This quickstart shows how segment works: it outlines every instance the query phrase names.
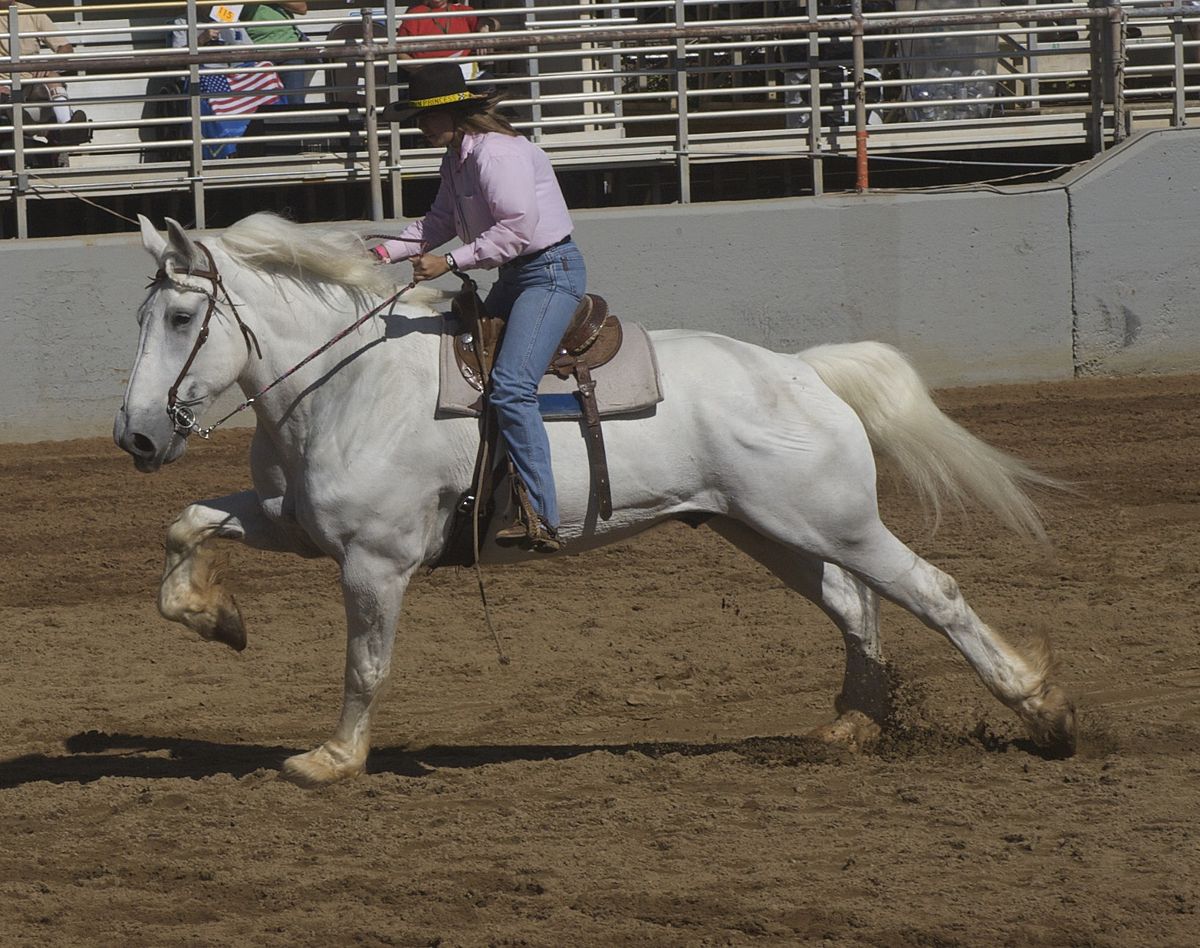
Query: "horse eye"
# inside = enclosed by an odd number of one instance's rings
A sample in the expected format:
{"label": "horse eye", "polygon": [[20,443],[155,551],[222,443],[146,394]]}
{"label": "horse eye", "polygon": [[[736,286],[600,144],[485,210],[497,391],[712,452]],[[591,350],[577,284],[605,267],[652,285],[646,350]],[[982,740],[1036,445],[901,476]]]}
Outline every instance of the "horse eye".
{"label": "horse eye", "polygon": [[172,325],[177,328],[185,326],[191,321],[192,315],[185,311],[171,313],[170,320]]}

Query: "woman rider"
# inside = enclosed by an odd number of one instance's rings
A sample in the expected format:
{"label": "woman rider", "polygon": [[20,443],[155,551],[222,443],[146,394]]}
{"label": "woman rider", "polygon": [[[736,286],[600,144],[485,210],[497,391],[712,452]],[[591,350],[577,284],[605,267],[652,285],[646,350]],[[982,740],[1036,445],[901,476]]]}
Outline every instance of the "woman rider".
{"label": "woman rider", "polygon": [[[499,268],[499,277],[484,303],[488,313],[507,316],[507,327],[491,377],[490,403],[495,408],[500,429],[535,516],[530,523],[517,522],[500,530],[495,539],[499,545],[524,545],[544,553],[560,549],[559,518],[548,438],[538,407],[537,387],[586,290],[586,267],[572,236],[572,221],[549,159],[541,149],[520,135],[495,110],[497,99],[468,92],[460,69],[454,63],[438,63],[413,71],[409,86],[410,101],[393,116],[399,121],[415,115],[419,128],[432,146],[447,148],[441,164],[439,190],[427,215],[374,249],[384,262],[411,259],[415,281],[431,280],[451,271]],[[456,235],[463,245],[446,254],[431,252]]]}

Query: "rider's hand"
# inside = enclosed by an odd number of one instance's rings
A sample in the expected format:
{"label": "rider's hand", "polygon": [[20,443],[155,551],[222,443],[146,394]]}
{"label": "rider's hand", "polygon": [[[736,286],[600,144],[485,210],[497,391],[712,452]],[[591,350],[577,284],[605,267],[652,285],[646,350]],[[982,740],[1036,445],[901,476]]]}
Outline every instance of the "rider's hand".
{"label": "rider's hand", "polygon": [[411,258],[413,269],[414,282],[418,283],[436,278],[448,272],[450,268],[443,254],[433,253],[425,253]]}

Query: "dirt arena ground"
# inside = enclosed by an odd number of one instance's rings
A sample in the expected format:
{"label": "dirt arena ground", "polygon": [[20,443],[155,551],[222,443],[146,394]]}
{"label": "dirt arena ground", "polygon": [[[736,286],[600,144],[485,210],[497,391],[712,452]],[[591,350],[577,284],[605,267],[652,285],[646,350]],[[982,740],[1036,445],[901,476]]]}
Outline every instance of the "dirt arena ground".
{"label": "dirt arena ground", "polygon": [[1200,376],[983,388],[938,393],[940,404],[979,435],[1080,486],[1078,495],[1045,502],[1053,549],[1038,549],[1003,534],[985,517],[954,517],[932,536],[908,497],[884,485],[885,519],[924,555],[955,576],[978,612],[1017,642],[1049,634],[1081,716],[1081,753],[1068,761],[1042,759],[946,642],[888,606],[883,639],[898,680],[896,722],[879,749],[857,756],[816,746],[802,735],[827,718],[840,677],[841,639],[820,614],[710,532],[674,525],[594,556],[489,571],[490,598],[513,664],[499,666],[483,623],[472,573],[451,570],[418,580],[409,595],[390,692],[377,719],[369,774],[318,794],[276,780],[279,761],[326,738],[339,704],[344,625],[332,565],[234,549],[229,579],[245,612],[251,644],[238,655],[159,620],[154,605],[164,527],[187,501],[245,487],[245,432],[225,434],[154,477],[141,476],[106,440],[0,447],[0,648],[0,945],[472,945],[1196,946],[1200,936]]}

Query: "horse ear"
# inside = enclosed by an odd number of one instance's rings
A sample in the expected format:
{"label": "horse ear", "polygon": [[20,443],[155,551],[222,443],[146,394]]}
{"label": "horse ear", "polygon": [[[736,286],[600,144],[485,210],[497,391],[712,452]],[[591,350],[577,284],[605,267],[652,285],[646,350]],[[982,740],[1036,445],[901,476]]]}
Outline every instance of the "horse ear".
{"label": "horse ear", "polygon": [[150,220],[139,213],[138,218],[141,231],[142,242],[145,249],[156,261],[160,260],[167,245],[166,241],[157,231]]}
{"label": "horse ear", "polygon": [[167,227],[168,237],[167,253],[175,259],[182,269],[190,271],[198,266],[203,267],[203,260],[199,250],[180,224],[169,216],[165,221]]}

